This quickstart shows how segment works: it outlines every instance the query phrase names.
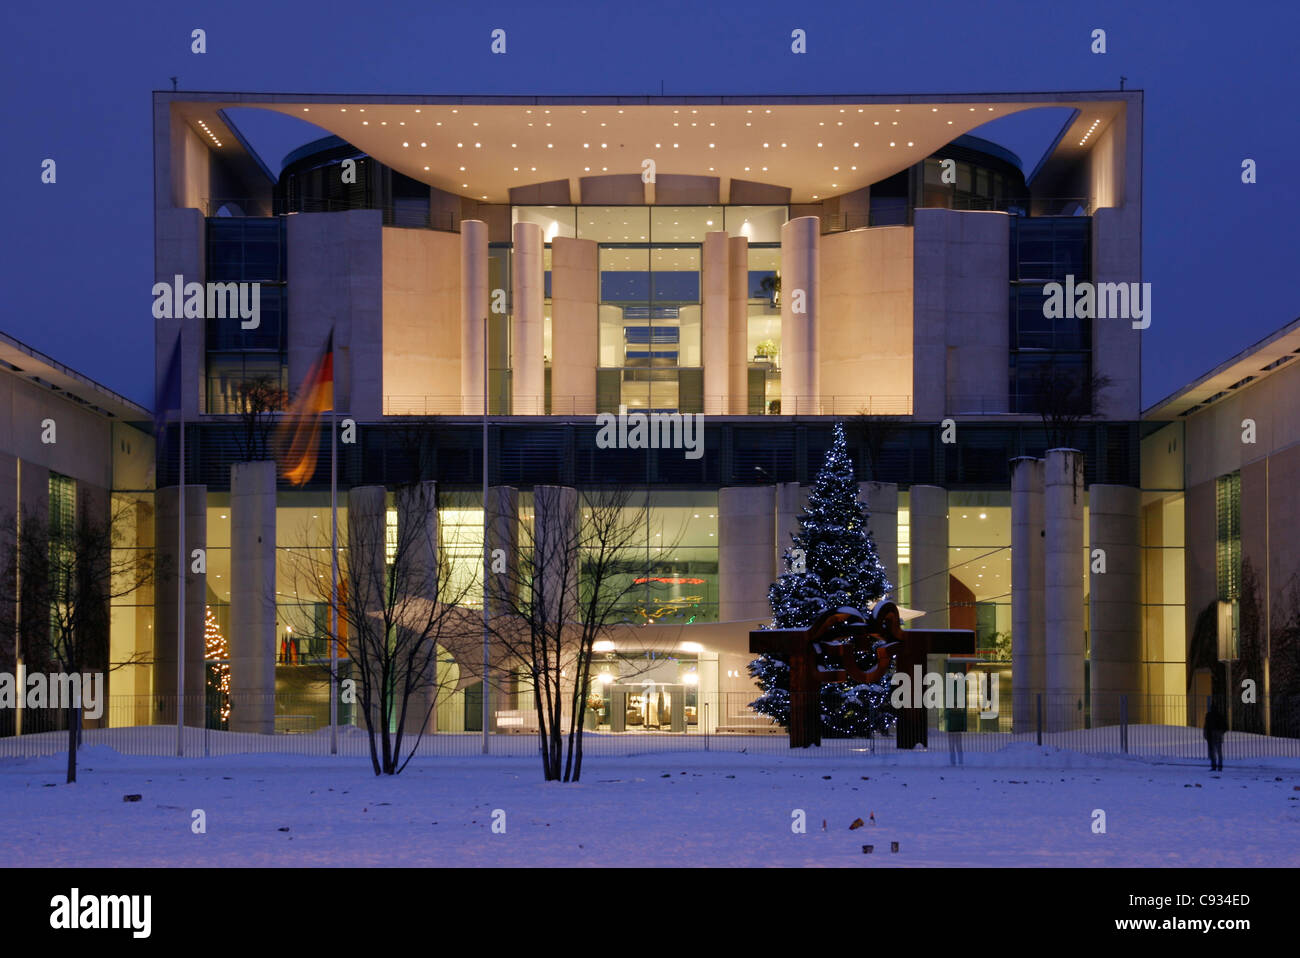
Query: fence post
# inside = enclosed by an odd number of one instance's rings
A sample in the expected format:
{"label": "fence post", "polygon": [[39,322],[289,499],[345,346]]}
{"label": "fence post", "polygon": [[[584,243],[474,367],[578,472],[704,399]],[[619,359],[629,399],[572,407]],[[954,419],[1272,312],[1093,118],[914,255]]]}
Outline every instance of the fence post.
{"label": "fence post", "polygon": [[1124,754],[1128,754],[1128,695],[1122,695],[1120,701],[1121,733],[1121,747]]}
{"label": "fence post", "polygon": [[1043,720],[1043,711],[1042,692],[1036,694],[1036,744],[1040,747],[1042,744]]}

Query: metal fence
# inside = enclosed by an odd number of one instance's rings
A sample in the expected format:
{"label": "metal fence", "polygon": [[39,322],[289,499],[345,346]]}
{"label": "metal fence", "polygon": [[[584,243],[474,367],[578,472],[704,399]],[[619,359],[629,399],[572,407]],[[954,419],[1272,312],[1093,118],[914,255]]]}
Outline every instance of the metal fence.
{"label": "metal fence", "polygon": [[[1041,749],[1144,760],[1208,762],[1201,726],[1209,701],[1194,696],[1066,696],[1024,693],[1003,698],[992,716],[972,701],[967,708],[925,708],[926,745],[910,751],[944,764],[959,755],[1002,753],[999,763],[1011,764]],[[369,754],[369,737],[354,706],[340,705],[340,725],[333,736],[328,725],[328,700],[320,695],[282,694],[234,703],[226,719],[219,704],[205,696],[186,696],[184,733],[178,737],[175,696],[112,696],[97,719],[87,719],[81,734],[81,747],[108,746],[122,755],[206,757],[262,753],[362,757]],[[685,707],[654,716],[661,724],[623,725],[627,731],[613,731],[608,708],[584,714],[584,753],[593,756],[622,756],[660,752],[741,752],[777,755],[790,752],[785,729],[749,708],[756,692],[723,692],[687,695]],[[1273,758],[1300,758],[1300,696],[1291,701],[1262,702],[1232,708],[1223,745],[1225,761],[1242,763]],[[0,712],[0,759],[53,755],[67,750],[66,712],[52,709]],[[523,758],[538,753],[535,712],[518,708],[493,711],[500,728],[488,735],[488,755]],[[482,732],[462,729],[418,732],[404,732],[404,749],[413,744],[419,756],[466,757],[483,754]],[[815,754],[900,756],[893,730],[869,737],[824,737]],[[459,726],[468,712],[461,697],[448,697],[436,707],[437,724]]]}

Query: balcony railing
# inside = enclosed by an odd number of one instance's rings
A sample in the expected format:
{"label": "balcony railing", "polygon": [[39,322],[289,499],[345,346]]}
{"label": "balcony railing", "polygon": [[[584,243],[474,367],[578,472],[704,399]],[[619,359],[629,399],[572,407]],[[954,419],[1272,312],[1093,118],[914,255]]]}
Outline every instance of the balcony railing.
{"label": "balcony railing", "polygon": [[[381,212],[384,226],[426,229],[448,232],[459,232],[459,217],[451,211],[429,210],[391,205],[374,205],[360,206],[346,201],[329,198],[302,198],[294,201],[296,209],[291,212],[328,213],[361,210],[377,210]],[[201,207],[206,217],[217,217],[224,206],[229,216],[260,216],[265,214],[248,212],[264,208],[268,204],[265,199],[230,197],[211,197],[203,199]]]}
{"label": "balcony railing", "polygon": [[[874,415],[881,416],[907,416],[912,414],[912,396],[845,396],[795,397],[788,401],[790,408],[782,408],[782,400],[772,400],[766,403],[763,415],[830,416]],[[483,412],[483,397],[450,396],[391,395],[384,397],[384,416],[481,416]],[[618,413],[617,408],[598,408],[596,397],[590,394],[586,396],[551,396],[548,411],[545,397],[512,397],[509,415],[593,416],[600,412]],[[746,415],[751,413],[733,413],[732,400],[721,396],[705,396],[699,409],[677,411],[700,412],[706,415]],[[498,416],[497,402],[494,396],[489,414]],[[627,412],[661,411],[631,408]],[[738,402],[745,403],[745,396],[740,396]]]}

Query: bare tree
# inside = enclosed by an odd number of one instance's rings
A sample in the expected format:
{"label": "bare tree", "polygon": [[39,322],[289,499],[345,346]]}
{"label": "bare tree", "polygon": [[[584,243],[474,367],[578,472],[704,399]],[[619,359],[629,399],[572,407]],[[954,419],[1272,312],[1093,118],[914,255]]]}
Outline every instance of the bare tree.
{"label": "bare tree", "polygon": [[[113,601],[130,595],[152,580],[155,568],[147,552],[128,547],[126,529],[131,518],[129,504],[117,502],[105,519],[83,514],[69,524],[29,510],[23,512],[17,535],[9,538],[4,564],[6,581],[19,583],[17,590],[4,590],[0,597],[0,630],[21,648],[25,665],[31,671],[59,672],[69,677],[87,672],[109,672],[110,608]],[[74,697],[64,697],[68,734],[67,783],[75,783],[77,751],[81,737],[82,708]],[[143,653],[134,653],[115,669],[144,660]]]}
{"label": "bare tree", "polygon": [[849,429],[858,439],[868,479],[876,482],[880,479],[884,448],[886,444],[901,432],[903,420],[896,416],[877,416],[861,411],[850,418]]}
{"label": "bare tree", "polygon": [[[397,490],[398,518],[396,530],[388,528],[385,489],[376,485],[352,490],[346,531],[340,529],[340,577],[337,601],[340,649],[340,688],[355,682],[355,698],[365,719],[374,774],[399,775],[413,756],[440,698],[454,689],[444,688],[438,674],[439,650],[464,650],[482,628],[477,613],[466,602],[478,581],[474,575],[453,577],[448,548],[438,521],[438,499],[433,482],[406,485]],[[332,568],[328,547],[313,541],[292,552],[297,596],[330,607]],[[328,623],[304,614],[294,631],[326,648],[331,640]],[[344,665],[355,666],[343,675]]]}
{"label": "bare tree", "polygon": [[490,602],[502,612],[489,620],[493,636],[525,674],[533,690],[544,776],[547,781],[577,782],[580,778],[583,755],[583,709],[591,693],[591,668],[595,643],[617,626],[635,619],[633,598],[639,590],[629,569],[644,569],[648,561],[644,536],[649,516],[648,501],[628,488],[586,493],[563,487],[535,486],[533,521],[520,523],[518,556],[500,576],[494,576]]}
{"label": "bare tree", "polygon": [[271,439],[277,414],[286,407],[287,393],[276,378],[265,376],[242,382],[238,388],[236,399],[237,416],[241,427],[237,439],[241,461],[259,461],[272,459]]}
{"label": "bare tree", "polygon": [[1113,384],[1111,378],[1103,374],[1095,373],[1088,375],[1052,362],[1038,368],[1031,379],[1029,400],[1031,411],[1040,416],[1046,433],[1048,448],[1071,447],[1078,424],[1099,416],[1102,407],[1101,394]]}

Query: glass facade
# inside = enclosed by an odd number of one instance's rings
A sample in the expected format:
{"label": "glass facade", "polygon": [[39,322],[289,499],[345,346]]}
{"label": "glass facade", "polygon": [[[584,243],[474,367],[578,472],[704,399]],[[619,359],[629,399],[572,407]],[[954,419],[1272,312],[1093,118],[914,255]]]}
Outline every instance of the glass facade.
{"label": "glass facade", "polygon": [[208,283],[259,283],[259,323],[256,329],[243,329],[241,319],[209,317],[206,321],[206,374],[205,411],[214,414],[238,413],[241,391],[254,383],[267,382],[282,393],[288,392],[287,357],[287,280],[284,218],[211,217],[207,221],[206,248],[207,252],[206,275]]}
{"label": "glass facade", "polygon": [[1012,412],[1039,414],[1045,390],[1057,390],[1075,383],[1083,404],[1091,411],[1093,398],[1088,387],[1092,374],[1091,347],[1092,339],[1091,320],[1084,318],[1046,318],[1044,287],[1049,283],[1065,284],[1069,275],[1078,283],[1091,280],[1091,217],[1011,217],[1011,263],[1009,318],[1010,373],[1009,393]]}

